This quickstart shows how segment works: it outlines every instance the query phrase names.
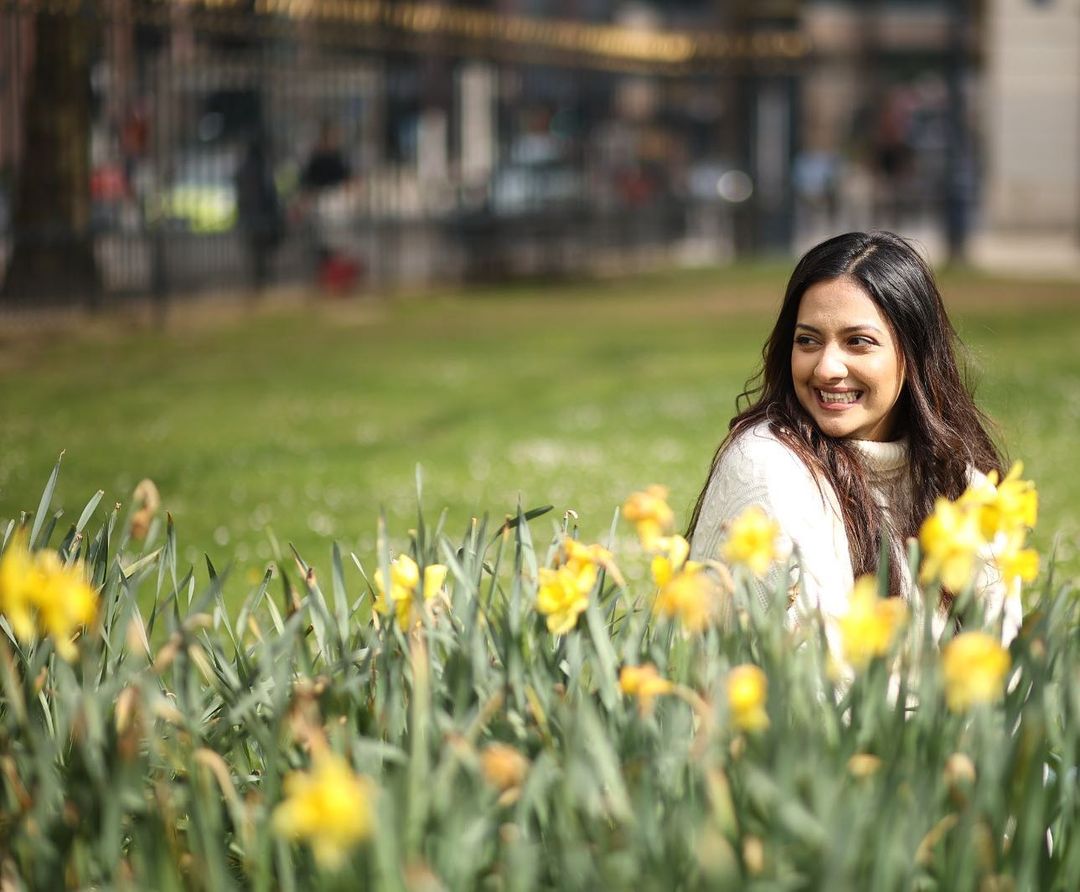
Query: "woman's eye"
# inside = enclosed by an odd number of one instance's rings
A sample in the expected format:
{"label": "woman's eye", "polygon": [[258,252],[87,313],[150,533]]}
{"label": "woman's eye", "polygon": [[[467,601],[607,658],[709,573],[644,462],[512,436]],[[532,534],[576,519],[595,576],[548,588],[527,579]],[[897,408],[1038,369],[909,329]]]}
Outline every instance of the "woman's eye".
{"label": "woman's eye", "polygon": [[801,346],[807,346],[812,344],[813,340],[810,336],[806,335],[799,335],[795,337],[795,344]]}
{"label": "woman's eye", "polygon": [[871,338],[864,336],[855,336],[850,339],[850,342],[853,346],[862,347],[874,346],[874,342]]}

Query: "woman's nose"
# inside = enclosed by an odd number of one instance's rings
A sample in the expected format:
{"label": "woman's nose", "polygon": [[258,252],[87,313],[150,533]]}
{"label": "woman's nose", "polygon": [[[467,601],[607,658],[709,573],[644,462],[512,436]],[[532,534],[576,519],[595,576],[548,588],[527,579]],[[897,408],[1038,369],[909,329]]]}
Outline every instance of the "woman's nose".
{"label": "woman's nose", "polygon": [[819,378],[826,380],[842,378],[847,375],[847,368],[840,350],[827,345],[823,350],[816,368],[816,372]]}

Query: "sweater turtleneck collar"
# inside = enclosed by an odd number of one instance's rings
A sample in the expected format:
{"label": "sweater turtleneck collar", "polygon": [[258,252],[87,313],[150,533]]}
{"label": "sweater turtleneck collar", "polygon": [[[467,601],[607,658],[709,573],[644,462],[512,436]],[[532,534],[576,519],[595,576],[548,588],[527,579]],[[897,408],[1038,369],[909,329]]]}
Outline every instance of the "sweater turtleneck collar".
{"label": "sweater turtleneck collar", "polygon": [[872,478],[883,480],[892,480],[899,476],[908,466],[909,452],[907,437],[899,440],[887,442],[854,439],[848,440],[858,451],[866,469]]}

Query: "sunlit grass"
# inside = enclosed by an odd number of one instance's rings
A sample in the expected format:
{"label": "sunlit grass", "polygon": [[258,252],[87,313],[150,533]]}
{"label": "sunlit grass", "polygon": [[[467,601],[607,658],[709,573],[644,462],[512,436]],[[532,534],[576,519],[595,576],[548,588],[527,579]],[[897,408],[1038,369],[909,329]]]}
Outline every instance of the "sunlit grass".
{"label": "sunlit grass", "polygon": [[[572,508],[591,535],[601,536],[626,493],[654,481],[671,486],[671,502],[684,521],[745,379],[754,368],[789,270],[775,265],[647,276],[623,281],[574,285],[535,285],[389,300],[367,297],[348,303],[283,307],[246,316],[184,321],[180,305],[166,331],[95,323],[92,330],[56,338],[4,339],[0,380],[0,518],[33,509],[58,452],[67,450],[56,502],[73,518],[96,488],[126,505],[139,478],[153,477],[177,523],[182,557],[196,564],[205,550],[219,567],[234,561],[245,570],[260,568],[272,556],[268,530],[316,562],[324,562],[332,538],[363,555],[373,551],[375,515],[385,509],[392,531],[401,536],[415,521],[415,466],[423,466],[428,512],[448,507],[447,530],[461,530],[472,514],[512,512],[517,505],[555,504],[555,517]],[[1056,533],[1065,567],[1074,569],[1080,532],[1080,477],[1070,470],[1075,443],[1080,441],[1080,303],[1075,285],[1001,281],[960,273],[944,277],[944,292],[973,355],[981,405],[999,422],[1011,455],[1024,459],[1044,498],[1036,544],[1047,550]]]}

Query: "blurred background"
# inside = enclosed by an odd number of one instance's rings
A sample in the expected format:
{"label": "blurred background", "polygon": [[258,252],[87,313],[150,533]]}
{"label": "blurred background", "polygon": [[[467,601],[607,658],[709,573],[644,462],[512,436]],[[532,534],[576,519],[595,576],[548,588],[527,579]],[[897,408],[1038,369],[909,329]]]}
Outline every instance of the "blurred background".
{"label": "blurred background", "polygon": [[108,303],[130,296],[174,298],[204,291],[318,281],[329,292],[726,262],[763,253],[792,253],[833,232],[880,225],[919,238],[935,257],[1074,270],[1080,263],[1080,9],[1076,0],[471,0],[417,3],[364,0],[0,0],[0,272],[3,301]]}
{"label": "blurred background", "polygon": [[944,297],[967,345],[980,400],[1043,493],[1038,546],[1080,570],[1080,475],[1073,474],[1080,416],[1080,0],[669,0],[483,0],[418,3],[336,0],[0,0],[0,519],[33,510],[58,453],[67,450],[57,495],[67,524],[99,487],[120,507],[115,534],[123,536],[138,481],[151,477],[178,526],[184,557],[257,570],[292,542],[312,561],[324,562],[332,538],[369,560],[380,510],[398,543],[416,522],[416,465],[424,466],[424,503],[456,538],[473,517],[552,503],[554,520],[576,511],[586,537],[606,536],[614,510],[633,489],[664,482],[681,519],[687,516],[774,317],[794,256],[816,241],[850,228],[887,227],[915,239],[939,266]]}

